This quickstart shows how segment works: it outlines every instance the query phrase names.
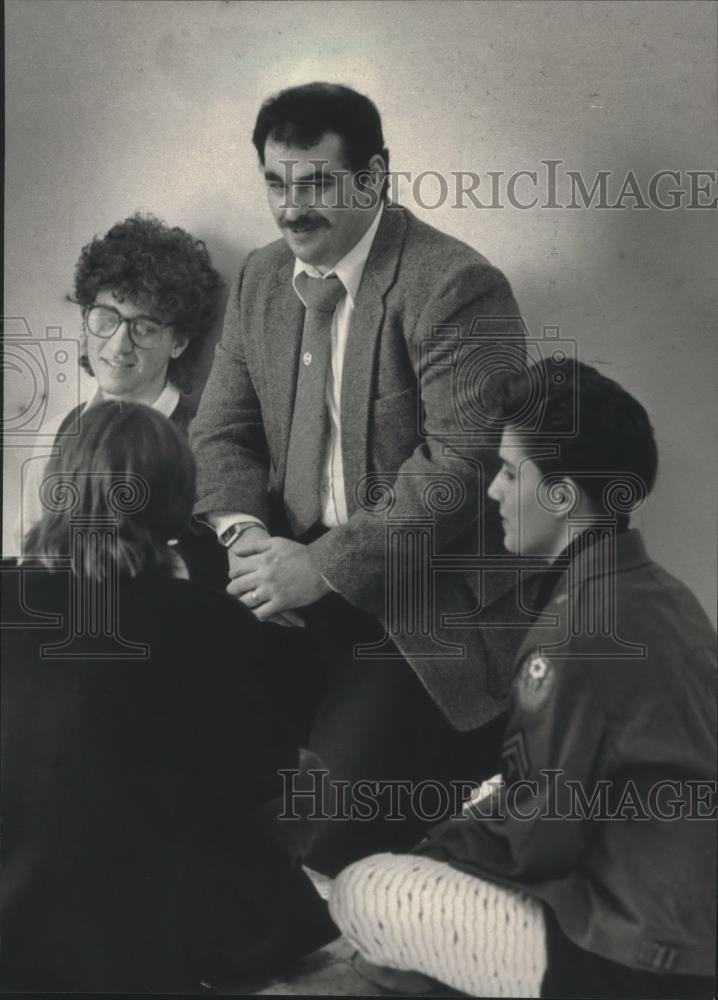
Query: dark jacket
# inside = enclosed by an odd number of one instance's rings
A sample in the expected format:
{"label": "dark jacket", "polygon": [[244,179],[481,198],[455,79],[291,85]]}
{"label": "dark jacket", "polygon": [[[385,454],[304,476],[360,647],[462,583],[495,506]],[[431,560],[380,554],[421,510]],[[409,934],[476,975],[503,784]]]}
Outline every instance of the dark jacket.
{"label": "dark jacket", "polygon": [[469,816],[438,826],[418,850],[478,875],[523,889],[551,906],[564,933],[581,948],[636,969],[711,976],[715,965],[715,633],[700,605],[686,587],[649,559],[638,532],[632,531],[585,547],[573,561],[537,623],[522,644],[503,753],[504,788],[471,809]]}
{"label": "dark jacket", "polygon": [[[433,553],[468,555],[501,549],[498,516],[478,521],[483,487],[495,470],[495,454],[478,443],[487,421],[479,405],[497,368],[518,363],[525,356],[525,331],[511,288],[503,274],[472,248],[426,224],[400,206],[385,206],[356,297],[343,366],[341,420],[344,485],[349,517],[346,523],[329,529],[309,546],[314,563],[331,585],[353,605],[385,621],[390,636],[448,720],[461,731],[478,726],[503,712],[520,631],[498,627],[466,631],[477,607],[476,593],[461,568],[439,572],[430,564]],[[224,510],[256,516],[275,534],[290,535],[285,517],[283,491],[305,309],[292,287],[294,256],[283,239],[248,255],[231,292],[221,342],[190,433],[198,464],[198,514]],[[504,594],[514,577],[490,571],[480,585],[484,605]],[[493,620],[511,621],[511,609],[504,608]]]}
{"label": "dark jacket", "polygon": [[102,614],[111,590],[95,589],[94,621],[67,574],[25,567],[3,570],[2,697],[2,853],[0,871],[0,988],[32,991],[193,992],[203,979],[215,984],[266,967],[326,941],[325,909],[308,880],[275,845],[258,816],[259,807],[280,792],[279,767],[293,766],[295,758],[276,726],[261,686],[259,626],[230,599],[183,581],[148,576],[121,582],[105,629]]}

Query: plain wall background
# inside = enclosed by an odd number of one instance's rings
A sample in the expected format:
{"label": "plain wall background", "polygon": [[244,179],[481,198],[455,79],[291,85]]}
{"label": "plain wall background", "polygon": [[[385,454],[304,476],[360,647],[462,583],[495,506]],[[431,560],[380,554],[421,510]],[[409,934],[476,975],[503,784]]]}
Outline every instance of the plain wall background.
{"label": "plain wall background", "polygon": [[[645,186],[656,170],[716,169],[716,8],[713,3],[429,2],[145,2],[106,0],[6,0],[5,315],[26,317],[36,338],[55,325],[69,338],[79,335],[79,312],[64,300],[81,245],[137,209],[149,210],[205,239],[227,282],[249,249],[275,238],[249,136],[260,101],[281,87],[317,79],[341,81],[367,93],[380,106],[394,170],[542,171],[541,159],[559,159],[591,180],[599,169],[615,172],[614,195],[629,168]],[[654,421],[662,459],[656,491],[638,517],[653,555],[692,587],[711,614],[715,605],[715,249],[715,211],[516,209],[420,209],[409,197],[403,201],[425,220],[474,245],[509,276],[532,334],[551,324],[579,342],[581,357],[616,378],[645,403]],[[12,446],[5,451],[5,540],[17,506],[19,466],[29,448]],[[11,418],[32,389],[23,370],[6,371],[6,412]],[[46,406],[49,417],[59,404],[55,381]]]}

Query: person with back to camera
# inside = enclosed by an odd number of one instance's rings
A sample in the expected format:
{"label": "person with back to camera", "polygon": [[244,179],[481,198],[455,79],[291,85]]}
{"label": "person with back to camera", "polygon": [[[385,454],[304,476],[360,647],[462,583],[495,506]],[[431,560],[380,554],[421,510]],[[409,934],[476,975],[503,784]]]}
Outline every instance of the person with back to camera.
{"label": "person with back to camera", "polygon": [[[187,394],[191,391],[202,352],[215,321],[222,282],[204,243],[179,227],[170,227],[153,216],[137,214],[113,225],[105,235],[95,237],[82,250],[76,266],[73,299],[82,309],[81,365],[96,380],[97,388],[90,401],[53,420],[44,430],[46,435],[56,432],[55,449],[62,446],[63,437],[76,433],[82,414],[104,399],[129,400],[155,408],[186,434],[194,409]],[[218,588],[226,586],[226,556],[212,534],[194,527],[184,535],[178,549],[195,579]],[[21,539],[41,517],[40,489],[48,455],[48,445],[41,445],[28,465],[22,488],[22,513],[16,529],[18,550],[22,552]]]}
{"label": "person with back to camera", "polygon": [[318,946],[335,934],[323,903],[307,878],[276,845],[264,808],[280,792],[278,769],[293,764],[293,750],[278,730],[264,693],[261,626],[227,596],[174,576],[175,562],[167,541],[180,535],[191,518],[196,471],[187,440],[158,410],[132,402],[102,401],[89,406],[79,429],[48,463],[43,488],[44,514],[27,535],[24,565],[3,572],[1,841],[0,886],[0,987],[11,991],[179,993],[230,983],[249,973],[275,971],[277,964]]}
{"label": "person with back to camera", "polygon": [[[639,532],[629,528],[629,509],[653,486],[658,462],[653,432],[644,408],[619,385],[588,366],[576,362],[563,382],[553,380],[559,369],[548,361],[543,369],[507,379],[502,405],[501,469],[489,489],[503,520],[506,548],[553,564],[544,577],[544,613],[526,636],[519,652],[500,776],[464,807],[464,815],[437,826],[411,855],[380,854],[351,865],[336,879],[329,905],[335,921],[359,950],[358,966],[370,979],[398,990],[430,990],[442,982],[473,996],[693,998],[715,996],[715,632],[692,592],[648,557]],[[542,386],[546,405],[534,434],[513,417],[526,411],[536,385]],[[578,430],[571,434],[577,402]]]}

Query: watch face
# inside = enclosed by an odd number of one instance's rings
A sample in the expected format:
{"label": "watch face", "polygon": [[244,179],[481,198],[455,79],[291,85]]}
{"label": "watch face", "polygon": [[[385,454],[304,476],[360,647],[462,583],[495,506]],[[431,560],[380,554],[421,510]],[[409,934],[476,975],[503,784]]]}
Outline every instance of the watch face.
{"label": "watch face", "polygon": [[250,525],[249,523],[235,523],[223,532],[220,537],[220,541],[225,547],[229,547]]}
{"label": "watch face", "polygon": [[226,547],[232,542],[238,533],[238,528],[236,525],[232,525],[231,527],[227,529],[221,534],[220,539],[221,543]]}

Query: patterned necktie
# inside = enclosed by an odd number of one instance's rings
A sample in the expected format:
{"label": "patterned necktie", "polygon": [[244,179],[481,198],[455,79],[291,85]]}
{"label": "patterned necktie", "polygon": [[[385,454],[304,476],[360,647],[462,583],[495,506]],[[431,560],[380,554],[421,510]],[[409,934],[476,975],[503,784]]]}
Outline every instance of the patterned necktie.
{"label": "patterned necktie", "polygon": [[302,272],[295,279],[296,289],[306,305],[301,348],[297,376],[296,391],[288,450],[284,490],[285,509],[295,537],[299,538],[320,521],[321,513],[320,489],[328,426],[328,412],[326,402],[326,385],[331,353],[331,325],[335,308],[346,292],[339,277],[313,278]]}

